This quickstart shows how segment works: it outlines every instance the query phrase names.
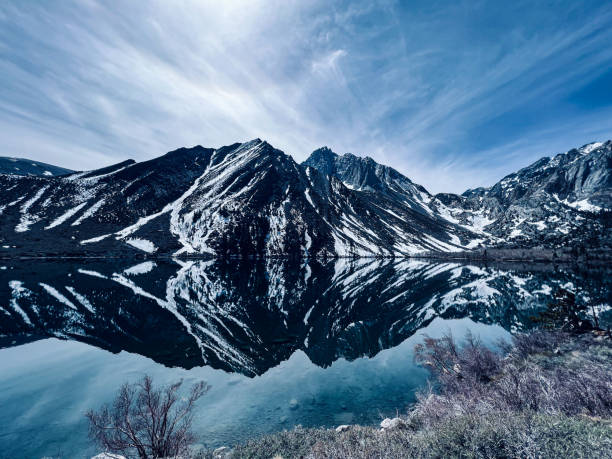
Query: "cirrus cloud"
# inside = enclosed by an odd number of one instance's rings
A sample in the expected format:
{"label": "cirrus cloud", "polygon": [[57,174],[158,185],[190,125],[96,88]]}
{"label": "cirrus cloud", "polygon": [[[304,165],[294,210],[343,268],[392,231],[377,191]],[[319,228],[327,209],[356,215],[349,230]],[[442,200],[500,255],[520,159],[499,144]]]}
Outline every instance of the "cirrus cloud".
{"label": "cirrus cloud", "polygon": [[557,1],[542,5],[526,2],[413,1],[408,4],[391,0],[312,2],[269,0],[215,2],[194,0],[136,2],[121,0],[111,3],[101,1],[25,2],[9,0],[0,4],[0,127],[3,133],[0,155],[24,156],[76,169],[96,168],[131,157],[142,161],[183,145],[218,146],[261,136],[301,161],[315,148],[326,144],[336,151],[367,155],[392,166],[433,191],[462,191],[468,187],[488,185],[541,156],[612,136],[612,96],[607,89],[612,82],[612,7],[604,3]]}

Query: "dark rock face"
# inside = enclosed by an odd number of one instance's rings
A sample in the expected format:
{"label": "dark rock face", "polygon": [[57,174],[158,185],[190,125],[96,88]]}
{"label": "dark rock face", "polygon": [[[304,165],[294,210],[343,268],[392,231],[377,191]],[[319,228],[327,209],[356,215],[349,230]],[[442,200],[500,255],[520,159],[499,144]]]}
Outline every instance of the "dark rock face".
{"label": "dark rock face", "polygon": [[340,156],[334,153],[329,148],[325,147],[313,152],[309,158],[301,164],[317,169],[326,176],[335,176],[346,186],[354,190],[383,194],[388,197],[400,201],[414,210],[428,215],[432,213],[427,206],[431,196],[423,186],[414,183],[394,169],[377,163],[370,157],[361,158],[349,153]]}
{"label": "dark rock face", "polygon": [[168,204],[179,198],[199,175],[200,164],[207,164],[214,150],[197,147],[191,149],[180,149],[150,161],[139,163],[128,161],[96,171],[76,173],[59,177],[27,177],[0,175],[0,189],[2,193],[0,232],[1,244],[10,247],[3,254],[59,255],[116,254],[126,250],[125,244],[118,244],[118,240],[105,241],[101,244],[92,243],[94,248],[80,242],[93,237],[104,236],[134,223],[143,217],[158,213]]}
{"label": "dark rock face", "polygon": [[240,256],[300,256],[323,257],[350,256],[403,256],[430,251],[447,252],[469,250],[479,246],[508,245],[557,247],[566,244],[603,244],[610,240],[608,209],[612,208],[611,143],[587,145],[550,159],[545,158],[509,176],[491,188],[469,190],[462,195],[440,194],[434,196],[390,167],[349,154],[340,156],[325,147],[316,151],[302,165],[265,142],[258,139],[217,149],[200,147],[182,148],[146,162],[126,161],[103,169],[60,176],[23,176],[0,173],[0,256],[35,255],[119,255],[130,254]]}
{"label": "dark rock face", "polygon": [[54,176],[70,174],[74,171],[56,166],[36,161],[26,159],[9,157],[0,157],[0,174],[9,174],[25,176]]}

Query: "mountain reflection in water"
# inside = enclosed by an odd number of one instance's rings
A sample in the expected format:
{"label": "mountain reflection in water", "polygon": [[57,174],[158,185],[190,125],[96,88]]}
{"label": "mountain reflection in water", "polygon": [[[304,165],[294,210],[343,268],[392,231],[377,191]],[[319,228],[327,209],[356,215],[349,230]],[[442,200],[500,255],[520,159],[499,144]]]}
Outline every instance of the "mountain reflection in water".
{"label": "mountain reflection in water", "polygon": [[250,261],[165,260],[150,261],[117,260],[0,262],[0,347],[11,347],[49,337],[81,341],[113,352],[126,351],[148,357],[168,367],[190,368],[205,366],[250,376],[261,375],[301,349],[317,366],[327,367],[340,357],[350,360],[374,356],[382,350],[396,346],[437,317],[451,319],[468,317],[476,322],[500,325],[511,332],[528,327],[534,311],[548,303],[556,290],[561,287],[577,291],[577,301],[598,305],[610,304],[610,276],[607,270],[577,271],[573,269],[531,265],[483,266],[428,262],[419,260],[343,259],[323,261],[296,261],[273,259]]}

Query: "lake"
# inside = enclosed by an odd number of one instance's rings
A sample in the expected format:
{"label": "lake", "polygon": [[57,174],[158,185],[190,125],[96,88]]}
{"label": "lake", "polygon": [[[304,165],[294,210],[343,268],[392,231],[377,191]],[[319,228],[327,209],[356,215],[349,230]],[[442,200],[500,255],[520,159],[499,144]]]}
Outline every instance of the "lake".
{"label": "lake", "polygon": [[0,457],[88,457],[100,451],[89,442],[84,412],[110,401],[121,384],[150,374],[157,383],[206,380],[213,388],[198,402],[194,425],[201,444],[212,447],[234,444],[250,437],[298,426],[333,426],[350,423],[372,424],[406,410],[415,400],[415,392],[426,387],[427,373],[413,362],[413,348],[425,335],[438,336],[450,332],[460,340],[470,331],[491,345],[533,325],[531,317],[548,304],[559,288],[575,291],[578,302],[594,305],[604,323],[610,323],[611,285],[610,269],[529,264],[481,265],[430,262],[416,259],[261,260],[116,260],[0,260]]}

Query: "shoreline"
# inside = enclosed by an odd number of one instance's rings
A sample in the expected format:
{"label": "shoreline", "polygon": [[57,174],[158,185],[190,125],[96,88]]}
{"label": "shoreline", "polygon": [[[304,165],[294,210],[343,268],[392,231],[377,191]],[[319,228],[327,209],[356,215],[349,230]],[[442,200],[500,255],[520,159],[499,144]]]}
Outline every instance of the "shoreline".
{"label": "shoreline", "polygon": [[149,260],[187,260],[230,261],[287,260],[293,261],[314,260],[328,261],[333,260],[408,260],[412,259],[425,260],[456,261],[483,263],[496,263],[500,262],[515,263],[527,262],[541,264],[572,264],[579,263],[598,264],[612,261],[612,249],[601,251],[596,255],[589,251],[579,254],[573,253],[571,249],[526,249],[504,248],[491,248],[475,251],[453,252],[429,252],[410,255],[386,256],[354,256],[314,257],[290,255],[276,255],[272,256],[258,255],[233,255],[222,257],[203,254],[199,255],[148,254],[136,253],[132,254],[90,255],[84,254],[64,255],[42,254],[17,254],[9,256],[0,255],[0,260],[117,260],[126,259]]}
{"label": "shoreline", "polygon": [[[538,330],[515,338],[513,348],[494,359],[498,367],[494,369],[469,367],[470,353],[475,351],[482,357],[487,355],[486,349],[479,343],[460,352],[459,362],[436,378],[439,390],[421,392],[414,407],[405,414],[382,420],[380,426],[340,425],[334,428],[304,428],[298,425],[292,429],[251,439],[241,444],[194,452],[192,457],[197,459],[248,458],[286,458],[299,457],[316,459],[332,458],[453,457],[460,456],[490,458],[495,457],[612,457],[612,368],[609,363],[612,356],[612,340],[602,330],[571,335]],[[513,392],[507,393],[506,381],[517,381]],[[530,385],[535,380],[541,381],[542,387]],[[492,377],[486,382],[481,376]]]}

